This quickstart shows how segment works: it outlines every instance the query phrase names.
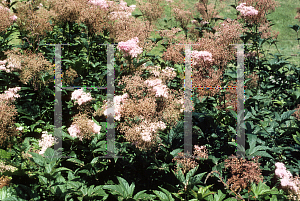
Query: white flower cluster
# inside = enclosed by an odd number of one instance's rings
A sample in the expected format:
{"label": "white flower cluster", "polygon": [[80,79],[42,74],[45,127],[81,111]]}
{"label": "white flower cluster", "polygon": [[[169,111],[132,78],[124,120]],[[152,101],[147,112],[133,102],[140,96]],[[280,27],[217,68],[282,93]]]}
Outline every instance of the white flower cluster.
{"label": "white flower cluster", "polygon": [[246,6],[245,7],[246,3],[241,3],[240,5],[236,7],[236,10],[240,11],[243,16],[253,16],[258,14],[258,12],[254,7],[250,6]]}
{"label": "white flower cluster", "polygon": [[147,86],[153,87],[153,89],[156,93],[156,97],[158,97],[163,96],[167,98],[168,96],[167,86],[162,84],[162,80],[158,79],[154,79],[156,80],[146,80],[145,83],[149,85]]}
{"label": "white flower cluster", "polygon": [[45,154],[43,153],[47,150],[46,149],[52,146],[56,143],[58,142],[56,141],[57,139],[46,131],[43,131],[42,138],[43,139],[39,140],[39,146],[42,147],[41,152],[40,150],[39,154]]}
{"label": "white flower cluster", "polygon": [[137,132],[141,132],[140,135],[141,135],[143,140],[147,142],[150,142],[152,137],[152,134],[156,132],[159,129],[164,130],[166,127],[165,123],[161,121],[153,123],[151,123],[145,122],[145,124],[141,126],[136,128]]}
{"label": "white flower cluster", "polygon": [[2,173],[6,171],[8,171],[13,172],[17,170],[17,168],[9,165],[5,165],[1,160],[0,163],[0,172]]}
{"label": "white flower cluster", "polygon": [[[118,120],[119,121],[120,121],[121,115],[120,110],[121,112],[121,102],[124,103],[128,97],[128,94],[126,93],[121,96],[115,96],[113,100],[114,102],[114,109],[115,115],[114,119]],[[107,103],[102,107],[106,107],[106,110],[104,111],[104,115],[108,116],[107,115]]]}
{"label": "white flower cluster", "polygon": [[[279,84],[279,82],[278,83],[274,78],[274,76],[270,76],[269,78],[273,84],[274,83]],[[284,81],[280,78],[278,78],[278,81],[280,81],[282,84],[283,82]],[[284,83],[289,83],[287,81]]]}

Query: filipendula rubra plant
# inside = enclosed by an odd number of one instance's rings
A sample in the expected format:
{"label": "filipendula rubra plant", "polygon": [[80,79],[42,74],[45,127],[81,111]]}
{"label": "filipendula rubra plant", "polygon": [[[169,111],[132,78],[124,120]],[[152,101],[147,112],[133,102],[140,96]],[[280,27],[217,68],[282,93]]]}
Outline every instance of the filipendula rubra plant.
{"label": "filipendula rubra plant", "polygon": [[[118,127],[128,141],[132,143],[137,147],[141,149],[149,149],[159,142],[161,141],[157,133],[158,130],[165,130],[169,126],[175,126],[183,110],[183,94],[174,90],[169,89],[165,84],[176,75],[172,68],[167,68],[159,72],[159,68],[151,67],[145,65],[142,69],[150,69],[152,76],[145,80],[141,77],[142,72],[136,72],[134,75],[124,76],[119,83],[119,85],[125,85],[122,96],[114,96],[115,112],[115,120],[122,122]],[[97,115],[107,115],[107,111],[104,109],[108,107],[105,101],[104,106],[94,114]]]}

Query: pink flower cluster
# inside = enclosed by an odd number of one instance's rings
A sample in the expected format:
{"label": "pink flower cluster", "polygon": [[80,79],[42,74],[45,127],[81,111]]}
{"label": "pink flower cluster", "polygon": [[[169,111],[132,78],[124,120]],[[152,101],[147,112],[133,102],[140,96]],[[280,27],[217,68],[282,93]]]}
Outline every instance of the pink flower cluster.
{"label": "pink flower cluster", "polygon": [[42,147],[41,152],[40,150],[39,154],[44,154],[44,153],[46,150],[48,148],[52,146],[53,146],[54,143],[57,143],[56,139],[57,141],[57,139],[46,131],[43,131],[42,138],[43,139],[39,140],[39,146]]}
{"label": "pink flower cluster", "polygon": [[156,97],[158,97],[163,96],[167,98],[168,97],[167,86],[162,84],[162,80],[160,79],[157,79],[153,80],[146,80],[145,82],[148,86],[153,87],[153,89],[156,93]]}
{"label": "pink flower cluster", "polygon": [[165,74],[163,75],[165,75],[170,78],[172,79],[172,78],[176,77],[176,71],[175,73],[174,68],[168,67],[166,67],[166,68],[161,71]]}
{"label": "pink flower cluster", "polygon": [[101,7],[103,9],[108,9],[109,7],[108,2],[107,4],[106,0],[89,0],[88,3]]}
{"label": "pink flower cluster", "polygon": [[75,90],[72,94],[72,96],[71,100],[76,100],[75,103],[78,102],[79,105],[83,105],[82,104],[89,101],[93,99],[94,98],[92,98],[90,93],[86,93],[82,90],[84,89],[77,89],[79,90]]}
{"label": "pink flower cluster", "polygon": [[121,1],[119,5],[118,11],[119,9],[120,11],[110,13],[112,14],[111,19],[112,20],[126,18],[132,15],[130,14],[135,10],[136,6],[137,5],[132,5],[128,7],[126,2],[125,1]]}
{"label": "pink flower cluster", "polygon": [[[0,6],[0,12],[4,12],[1,10],[5,10],[7,12],[11,12],[9,8],[5,7],[5,8],[2,6]],[[17,16],[15,15],[8,17],[13,21],[15,21],[17,18]]]}
{"label": "pink flower cluster", "polygon": [[[70,135],[70,136],[75,137],[79,137],[79,138],[82,142],[83,138],[84,137],[77,135],[81,132],[79,128],[76,124],[72,124],[68,129],[68,131]],[[94,122],[91,120],[88,121],[94,126],[92,126],[93,128],[93,132],[97,134],[99,134],[101,129],[101,126],[99,126]]]}
{"label": "pink flower cluster", "polygon": [[136,37],[132,39],[125,42],[119,42],[117,48],[120,50],[118,51],[123,51],[125,57],[130,55],[132,57],[137,57],[137,55],[142,53],[143,52],[142,48],[140,48],[137,44],[139,41],[138,37]]}
{"label": "pink flower cluster", "polygon": [[258,14],[258,11],[251,6],[246,6],[245,7],[246,3],[241,3],[240,5],[236,7],[236,10],[240,11],[242,16],[253,16]]}
{"label": "pink flower cluster", "polygon": [[276,167],[275,171],[275,175],[280,178],[282,188],[283,187],[288,188],[294,192],[295,194],[297,193],[299,189],[295,183],[293,182],[292,182],[291,178],[293,177],[290,171],[286,170],[286,168],[284,164],[280,162],[276,162],[278,163],[275,163],[275,167]]}
{"label": "pink flower cluster", "polygon": [[[120,110],[121,112],[121,102],[123,102],[124,103],[128,97],[128,94],[126,93],[121,96],[115,96],[113,100],[114,102],[114,108],[115,114],[114,119],[120,121],[121,115]],[[106,106],[106,110],[104,111],[104,115],[108,116],[107,115],[107,104]]]}
{"label": "pink flower cluster", "polygon": [[151,140],[152,134],[156,132],[159,129],[163,130],[167,128],[166,127],[165,123],[161,121],[153,123],[149,123],[146,121],[144,125],[141,126],[136,128],[137,132],[143,131],[140,134],[142,138],[145,142],[150,142]]}
{"label": "pink flower cluster", "polygon": [[[213,61],[212,56],[212,54],[206,51],[192,51],[191,53],[191,57],[196,60],[200,60],[198,59],[203,58],[205,62],[206,61],[211,61],[209,62]],[[195,61],[193,61],[192,65],[197,65],[197,62]]]}
{"label": "pink flower cluster", "polygon": [[[9,57],[8,61],[6,60],[0,61],[0,70],[6,71],[8,73],[14,70],[15,69],[21,69],[21,62],[19,61],[14,60],[16,59],[10,58]],[[7,67],[6,64],[6,63],[8,63]]]}
{"label": "pink flower cluster", "polygon": [[7,100],[14,101],[16,97],[17,99],[18,97],[19,99],[20,95],[16,93],[22,88],[20,87],[16,87],[14,88],[10,88],[6,91],[4,91],[4,94],[1,94],[1,99],[5,99]]}

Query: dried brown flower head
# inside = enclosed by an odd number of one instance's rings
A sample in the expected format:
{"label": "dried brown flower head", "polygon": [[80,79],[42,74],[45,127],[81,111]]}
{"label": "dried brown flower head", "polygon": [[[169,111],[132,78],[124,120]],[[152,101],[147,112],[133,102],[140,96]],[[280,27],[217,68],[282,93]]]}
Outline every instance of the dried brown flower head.
{"label": "dried brown flower head", "polygon": [[[238,4],[239,5],[242,3],[246,3],[246,6],[250,6],[254,7],[254,9],[258,11],[257,15],[248,16],[246,20],[249,24],[259,24],[259,32],[263,32],[262,33],[261,37],[265,39],[266,38],[270,38],[268,37],[275,39],[278,37],[279,32],[274,32],[274,31],[271,33],[272,30],[266,17],[271,11],[275,11],[276,7],[280,6],[278,2],[274,0],[240,0]],[[239,14],[238,19],[242,18]]]}
{"label": "dried brown flower head", "polygon": [[52,15],[54,22],[55,25],[62,25],[66,23],[67,22],[78,22],[81,15],[80,15],[83,9],[84,11],[88,6],[92,6],[87,4],[87,0],[48,0],[49,6],[49,10],[52,11],[53,15]]}
{"label": "dried brown flower head", "polygon": [[0,94],[0,145],[1,147],[5,147],[7,142],[7,147],[11,147],[16,137],[20,137],[21,135],[16,128],[14,124],[17,113],[17,110],[11,100],[5,98],[5,94]]}
{"label": "dried brown flower head", "polygon": [[[128,97],[118,112],[121,114],[121,120],[126,120],[120,124],[118,128],[124,135],[127,140],[135,144],[137,148],[146,149],[153,148],[160,140],[157,134],[158,129],[161,128],[165,129],[166,125],[173,126],[177,123],[181,113],[183,112],[182,105],[183,93],[165,88],[165,82],[162,81],[161,78],[151,77],[145,81],[141,76],[142,72],[138,71],[133,75],[123,76],[118,85],[124,85],[123,94],[128,94]],[[158,85],[163,88],[156,90],[165,90],[167,96],[157,96],[157,91],[155,91],[154,86],[150,86],[149,82],[161,83]],[[103,114],[103,110],[97,114]],[[141,119],[139,121],[135,118]]]}
{"label": "dried brown flower head", "polygon": [[208,157],[206,146],[202,146],[194,145],[194,153],[193,155],[185,154],[182,152],[178,153],[178,156],[175,157],[171,160],[175,162],[176,160],[176,167],[175,171],[177,172],[180,168],[182,172],[185,173],[195,168],[198,164],[195,160],[195,159],[199,160],[200,159],[207,159]]}
{"label": "dried brown flower head", "polygon": [[193,169],[199,164],[193,159],[195,158],[187,155],[186,156],[183,152],[179,152],[177,157],[173,158],[172,161],[176,162],[176,167],[175,171],[178,172],[180,169],[184,174],[192,169]]}
{"label": "dried brown flower head", "polygon": [[7,28],[11,26],[13,24],[13,20],[11,18],[13,15],[8,8],[0,4],[0,22],[1,20],[0,27],[0,32],[7,30]]}
{"label": "dried brown flower head", "polygon": [[9,186],[11,180],[8,176],[2,175],[0,179],[0,189],[1,189],[5,186]]}
{"label": "dried brown flower head", "polygon": [[213,18],[220,18],[219,14],[219,10],[223,8],[224,6],[225,5],[220,5],[222,6],[218,9],[216,9],[216,4],[208,4],[208,0],[199,0],[199,2],[195,4],[195,6],[200,14],[201,14],[204,21],[206,21],[210,22],[212,19]]}
{"label": "dried brown flower head", "polygon": [[246,159],[233,157],[235,158],[233,158],[225,159],[225,165],[224,165],[226,169],[230,167],[232,176],[227,181],[227,185],[231,186],[231,187],[234,191],[238,191],[242,189],[251,188],[250,186],[252,182],[258,184],[260,181],[263,182],[263,179],[260,167],[260,163],[258,163],[259,156],[255,156],[257,157],[251,159],[254,161],[247,161]]}
{"label": "dried brown flower head", "polygon": [[76,136],[79,137],[81,139],[86,139],[90,140],[92,135],[94,135],[93,127],[94,123],[94,122],[89,119],[87,114],[86,114],[79,112],[79,114],[75,115],[73,119],[73,124],[77,126],[80,131],[80,133]]}
{"label": "dried brown flower head", "polygon": [[33,38],[37,41],[41,40],[40,39],[40,36],[46,36],[46,33],[52,30],[54,25],[55,24],[50,24],[50,19],[56,14],[52,11],[47,10],[44,6],[40,6],[40,3],[47,5],[47,1],[37,0],[39,1],[32,1],[18,2],[16,5],[17,14],[18,16],[17,23],[21,30],[25,32],[28,36],[28,37]]}
{"label": "dried brown flower head", "polygon": [[147,2],[143,2],[142,0],[137,0],[138,4],[137,4],[139,9],[143,15],[144,18],[150,22],[150,24],[153,24],[157,19],[161,17],[164,11],[164,7],[160,4],[164,1],[162,0],[147,0]]}
{"label": "dried brown flower head", "polygon": [[[296,201],[300,200],[300,190],[296,191],[290,189],[292,188],[288,188],[289,195],[288,196],[289,199]],[[292,177],[290,178],[290,182],[295,184],[295,185],[299,190],[300,188],[300,179],[299,174],[298,176]]]}
{"label": "dried brown flower head", "polygon": [[194,17],[192,13],[195,13],[195,9],[194,12],[187,10],[184,9],[184,4],[182,2],[178,2],[171,5],[172,9],[173,13],[174,11],[176,21],[180,22],[180,24],[181,28],[186,29],[188,25],[189,24],[191,23],[191,19],[195,18]]}
{"label": "dried brown flower head", "polygon": [[76,71],[74,69],[70,68],[65,71],[67,72],[63,72],[61,78],[62,76],[62,84],[65,86],[66,83],[68,85],[73,82],[76,77],[78,77],[78,75]]}
{"label": "dried brown flower head", "polygon": [[109,24],[107,30],[108,30],[110,34],[109,36],[113,43],[115,43],[124,42],[132,39],[133,38],[138,37],[139,41],[137,45],[142,48],[146,51],[150,51],[151,49],[154,45],[154,43],[149,40],[148,37],[149,37],[151,32],[153,31],[154,27],[152,24],[151,26],[149,21],[145,22],[137,18],[135,18],[131,16],[127,17],[129,18],[123,18],[116,21],[112,24]]}
{"label": "dried brown flower head", "polygon": [[299,105],[298,103],[297,108],[295,108],[296,110],[297,111],[293,113],[292,116],[296,117],[297,120],[300,120],[300,103]]}
{"label": "dried brown flower head", "polygon": [[29,50],[24,50],[24,53],[22,54],[19,48],[14,49],[6,51],[5,54],[9,58],[13,58],[18,65],[21,61],[20,76],[20,80],[25,84],[27,84],[30,80],[33,85],[35,90],[38,90],[42,84],[47,86],[47,84],[54,81],[54,79],[52,78],[45,82],[42,78],[43,74],[48,73],[51,75],[54,75],[53,69],[53,65],[48,61],[44,58],[43,54],[41,53],[36,54]]}

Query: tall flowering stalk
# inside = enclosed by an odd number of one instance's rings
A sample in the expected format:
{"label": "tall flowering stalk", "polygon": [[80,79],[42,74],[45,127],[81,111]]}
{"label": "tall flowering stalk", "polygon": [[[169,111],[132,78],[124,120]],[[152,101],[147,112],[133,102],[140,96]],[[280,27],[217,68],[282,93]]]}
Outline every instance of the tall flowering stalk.
{"label": "tall flowering stalk", "polygon": [[144,51],[143,50],[140,46],[139,48],[138,44],[139,40],[138,37],[134,37],[136,38],[132,38],[132,39],[125,42],[119,42],[117,47],[123,54],[124,52],[124,57],[126,57],[128,59],[129,63],[129,69],[126,70],[130,72],[131,72],[132,66],[132,60],[135,56],[135,58]]}

